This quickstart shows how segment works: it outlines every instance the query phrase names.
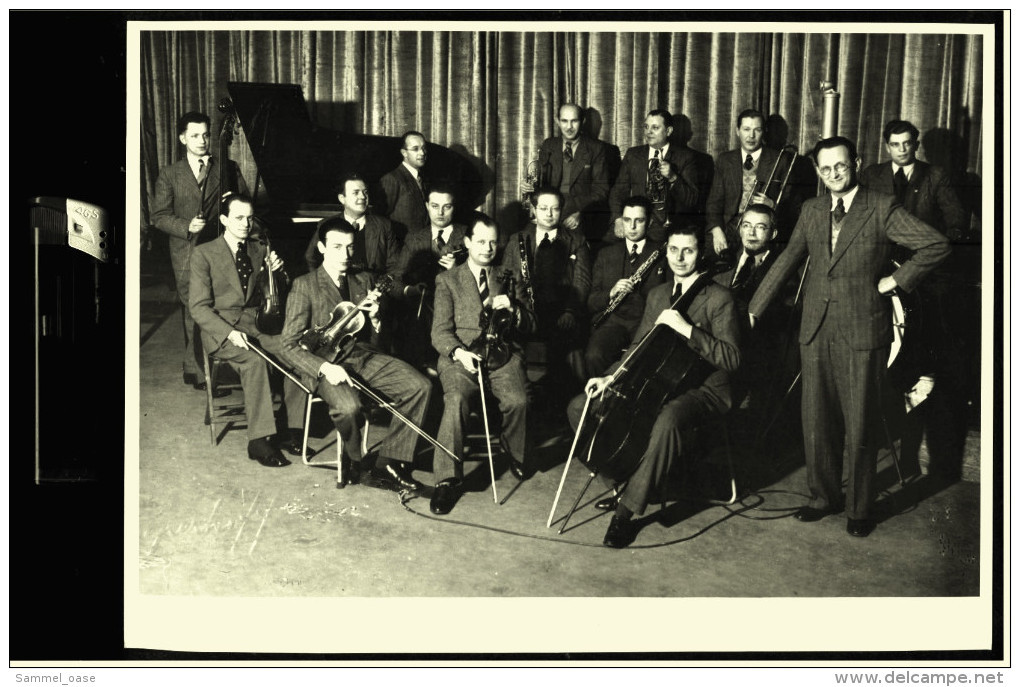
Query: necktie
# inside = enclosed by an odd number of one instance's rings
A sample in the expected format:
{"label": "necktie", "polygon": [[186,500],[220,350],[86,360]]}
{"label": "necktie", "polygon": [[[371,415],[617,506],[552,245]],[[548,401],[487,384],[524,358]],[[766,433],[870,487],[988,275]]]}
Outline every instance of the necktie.
{"label": "necktie", "polygon": [[743,164],[744,169],[749,171],[753,169],[754,164],[753,159],[751,154],[747,154],[745,160]]}
{"label": "necktie", "polygon": [[754,269],[755,261],[753,257],[748,255],[741,266],[737,271],[730,288],[739,289],[745,286],[749,279]]}
{"label": "necktie", "polygon": [[551,242],[549,232],[545,232],[543,238],[539,244],[539,249],[546,249],[551,246]]}
{"label": "necktie", "polygon": [[341,301],[345,302],[350,301],[350,296],[347,275],[345,274],[340,274],[337,281],[337,285],[340,295]]}
{"label": "necktie", "polygon": [[443,237],[443,231],[439,231],[435,240],[438,251],[441,252],[445,246],[446,242]]}
{"label": "necktie", "polygon": [[894,193],[897,199],[901,204],[904,202],[908,183],[908,180],[902,167],[900,167],[894,176]]}
{"label": "necktie", "polygon": [[479,281],[478,286],[480,299],[484,308],[490,306],[489,297],[489,290],[486,273],[486,269],[482,268],[479,274]]}
{"label": "necktie", "polygon": [[203,158],[199,158],[198,163],[198,168],[197,181],[201,184],[205,179],[208,173],[208,169]]}
{"label": "necktie", "polygon": [[846,214],[842,198],[839,198],[835,207],[832,212],[832,217],[837,223],[842,221]]}
{"label": "necktie", "polygon": [[654,158],[649,161],[649,172],[652,172],[652,170],[657,168],[660,162],[661,149],[654,149]]}
{"label": "necktie", "polygon": [[572,148],[571,144],[566,144],[563,153],[564,159],[566,163],[571,163],[573,159]]}
{"label": "necktie", "polygon": [[361,227],[361,225],[360,221],[355,221],[352,225],[355,231],[356,232],[360,231]]}
{"label": "necktie", "polygon": [[247,253],[245,241],[238,242],[235,257],[235,264],[241,284],[242,291],[246,291],[249,279],[253,271],[253,268],[251,260]]}
{"label": "necktie", "polygon": [[676,283],[673,288],[671,302],[674,306],[682,294],[682,283]]}
{"label": "necktie", "polygon": [[637,260],[639,256],[638,251],[638,243],[634,243],[632,246],[632,250],[629,257],[630,264],[634,264]]}

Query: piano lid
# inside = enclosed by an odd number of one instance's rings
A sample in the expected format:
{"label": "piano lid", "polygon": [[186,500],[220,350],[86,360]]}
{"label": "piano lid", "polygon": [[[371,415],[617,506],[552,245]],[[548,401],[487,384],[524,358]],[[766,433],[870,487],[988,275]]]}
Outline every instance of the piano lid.
{"label": "piano lid", "polygon": [[[356,173],[363,177],[371,188],[375,187],[380,177],[401,163],[401,139],[396,137],[354,134],[317,126],[311,119],[301,86],[293,84],[230,82],[227,87],[239,122],[243,126],[250,149],[275,207],[293,210],[312,204],[337,206],[336,185],[345,174]],[[450,180],[460,191],[460,210],[468,211],[483,201],[481,174],[464,156],[430,142],[424,174],[429,178]]]}

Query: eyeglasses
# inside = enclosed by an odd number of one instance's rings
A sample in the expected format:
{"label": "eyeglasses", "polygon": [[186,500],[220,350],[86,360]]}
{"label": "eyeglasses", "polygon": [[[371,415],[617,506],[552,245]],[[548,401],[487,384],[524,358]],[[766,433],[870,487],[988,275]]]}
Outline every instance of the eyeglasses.
{"label": "eyeglasses", "polygon": [[840,162],[831,167],[823,167],[818,170],[822,177],[827,178],[831,176],[834,172],[839,175],[845,174],[849,169],[849,165]]}
{"label": "eyeglasses", "polygon": [[741,222],[738,228],[742,231],[749,230],[753,228],[756,232],[765,232],[769,230],[771,226],[761,223],[755,224],[753,225],[748,222]]}

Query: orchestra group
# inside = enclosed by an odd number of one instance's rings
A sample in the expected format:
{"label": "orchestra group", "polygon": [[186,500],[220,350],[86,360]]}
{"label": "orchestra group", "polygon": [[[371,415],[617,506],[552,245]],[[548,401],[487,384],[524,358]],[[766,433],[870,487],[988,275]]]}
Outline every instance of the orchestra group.
{"label": "orchestra group", "polygon": [[[483,400],[498,422],[500,454],[514,478],[524,481],[537,469],[530,434],[535,417],[561,418],[575,429],[584,422],[585,409],[608,395],[641,355],[672,361],[676,351],[692,359],[691,372],[678,377],[646,412],[647,428],[636,464],[624,472],[605,470],[610,495],[595,506],[613,512],[603,544],[619,549],[637,536],[636,520],[686,455],[697,427],[732,410],[760,403],[793,290],[799,299],[803,437],[810,501],[794,514],[803,523],[846,511],[848,534],[863,538],[873,531],[877,451],[884,441],[879,414],[892,334],[890,295],[910,292],[950,254],[949,240],[967,221],[943,171],[917,159],[918,130],[907,121],[893,120],[882,133],[891,161],[863,169],[854,142],[838,135],[819,141],[807,156],[825,192],[775,191],[774,175],[784,153],[765,147],[765,114],[748,108],[735,119],[739,148],[719,154],[708,186],[693,151],[674,140],[672,114],[657,108],[644,118],[644,144],[627,149],[614,179],[610,178],[610,146],[583,133],[584,110],[566,103],[557,112],[559,135],[545,140],[521,187],[532,217],[521,226],[501,226],[487,215],[458,207],[463,191],[429,167],[426,136],[411,130],[402,137],[400,165],[377,181],[354,174],[336,180],[340,213],[319,221],[304,254],[308,272],[290,282],[279,256],[260,239],[252,197],[235,163],[210,154],[209,117],[193,112],[180,117],[177,133],[187,155],[160,172],[152,208],[153,224],[170,236],[170,252],[185,317],[184,382],[207,390],[197,348],[236,369],[244,392],[249,458],[268,468],[289,465],[286,455],[302,456],[307,390],[323,400],[343,441],[342,485],[370,476],[401,490],[422,491],[412,469],[422,430],[435,435],[431,513],[448,515],[464,493],[465,434]],[[362,388],[386,397],[396,415],[369,466],[361,449]],[[256,320],[266,297],[260,283],[278,277],[286,295],[280,330],[266,333]],[[278,436],[267,357],[293,374],[282,379],[288,431]],[[527,351],[542,350],[545,376],[529,382]],[[438,427],[424,427],[430,405],[442,407]],[[850,474],[843,494],[844,461]],[[210,240],[199,239],[217,223]]]}

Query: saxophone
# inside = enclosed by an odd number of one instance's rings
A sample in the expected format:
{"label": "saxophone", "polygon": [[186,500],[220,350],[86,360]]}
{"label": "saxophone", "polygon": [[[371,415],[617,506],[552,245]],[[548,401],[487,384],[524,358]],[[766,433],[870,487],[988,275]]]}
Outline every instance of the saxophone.
{"label": "saxophone", "polygon": [[[618,307],[629,294],[626,292],[621,292],[610,301],[607,307],[596,316],[592,322],[592,331],[598,328]],[[636,287],[640,284],[648,270],[652,267],[662,254],[662,249],[660,248],[654,251],[645,262],[641,264],[635,272],[629,277],[629,281]]]}
{"label": "saxophone", "polygon": [[530,271],[526,241],[526,235],[522,231],[518,236],[518,244],[522,285],[524,286],[532,312],[535,308],[535,298],[530,275]]}

